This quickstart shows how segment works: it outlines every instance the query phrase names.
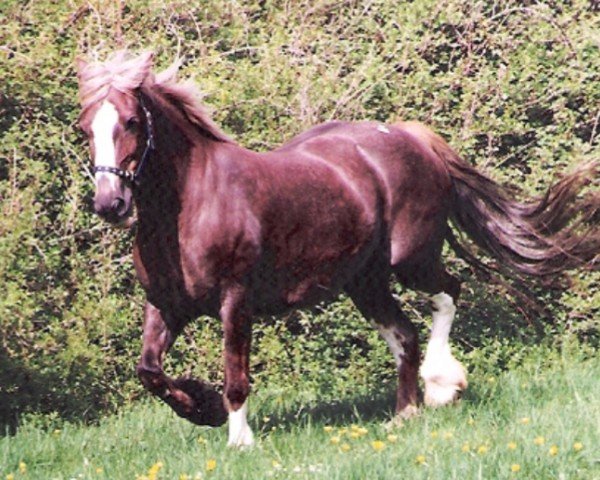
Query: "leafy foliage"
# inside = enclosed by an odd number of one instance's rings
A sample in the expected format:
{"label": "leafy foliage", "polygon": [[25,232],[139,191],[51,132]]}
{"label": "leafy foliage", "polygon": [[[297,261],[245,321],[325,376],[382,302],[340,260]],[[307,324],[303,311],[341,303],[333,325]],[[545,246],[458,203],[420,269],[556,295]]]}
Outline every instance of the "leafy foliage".
{"label": "leafy foliage", "polygon": [[[247,147],[262,150],[273,147],[317,122],[333,119],[417,119],[432,125],[465,157],[504,183],[516,185],[525,195],[539,194],[560,172],[599,155],[600,56],[596,33],[600,19],[588,0],[534,2],[506,1],[330,1],[192,2],[172,1],[88,2],[77,8],[75,2],[8,2],[0,5],[0,286],[0,422],[11,425],[23,411],[54,411],[67,416],[90,418],[140,394],[132,369],[138,356],[142,293],[136,286],[130,260],[131,233],[111,229],[90,214],[92,185],[85,142],[76,127],[78,108],[73,58],[78,54],[101,55],[120,47],[156,49],[158,65],[165,67],[179,54],[185,58],[183,73],[199,83],[220,124]],[[386,348],[344,298],[333,305],[257,323],[253,357],[254,385],[259,389],[267,381],[287,392],[309,383],[319,395],[334,398],[350,391],[366,391],[393,379],[393,366]],[[569,290],[550,291],[540,286],[528,286],[545,310],[543,316],[514,299],[502,285],[480,285],[466,265],[448,252],[449,265],[467,282],[456,334],[462,354],[477,360],[477,352],[497,351],[505,360],[516,352],[505,345],[551,341],[558,332],[575,332],[595,345],[598,339],[599,275],[586,272],[574,273]],[[166,364],[171,372],[185,373],[187,368],[214,381],[221,380],[220,323],[204,319],[186,332]],[[423,324],[424,301],[411,292],[397,292],[413,317]]]}

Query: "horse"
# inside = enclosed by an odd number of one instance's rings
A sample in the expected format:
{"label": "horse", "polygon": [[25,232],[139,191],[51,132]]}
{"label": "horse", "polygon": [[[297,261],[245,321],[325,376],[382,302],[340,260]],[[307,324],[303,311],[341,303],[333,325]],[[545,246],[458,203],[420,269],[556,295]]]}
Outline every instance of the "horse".
{"label": "horse", "polygon": [[[447,271],[441,256],[445,240],[472,265],[478,261],[471,253],[475,247],[491,256],[509,274],[548,278],[578,266],[596,268],[600,241],[596,228],[599,198],[581,199],[579,193],[598,173],[598,161],[581,166],[554,185],[540,198],[518,202],[511,193],[462,159],[441,137],[419,122],[334,121],[315,126],[275,150],[259,153],[240,147],[214,123],[200,101],[195,85],[177,80],[178,63],[161,72],[153,72],[153,54],[119,51],[104,61],[76,60],[81,110],[79,125],[89,139],[95,182],[94,211],[111,224],[129,224],[137,216],[132,260],[145,294],[142,353],[136,372],[145,388],[171,406],[178,415],[200,425],[220,426],[229,421],[228,445],[242,447],[253,444],[253,434],[247,419],[250,384],[249,360],[252,318],[313,306],[345,293],[386,341],[396,362],[398,378],[394,422],[417,414],[421,398],[428,407],[453,403],[467,386],[466,371],[450,352],[449,335],[460,291],[460,281]],[[184,326],[202,314],[222,319],[224,341],[224,383],[222,392],[194,378],[171,379],[162,369],[163,358]],[[433,307],[431,332],[422,363],[416,328],[391,294],[391,280],[431,296]],[[424,380],[424,395],[420,398],[419,376]],[[469,238],[454,235],[451,224]]]}

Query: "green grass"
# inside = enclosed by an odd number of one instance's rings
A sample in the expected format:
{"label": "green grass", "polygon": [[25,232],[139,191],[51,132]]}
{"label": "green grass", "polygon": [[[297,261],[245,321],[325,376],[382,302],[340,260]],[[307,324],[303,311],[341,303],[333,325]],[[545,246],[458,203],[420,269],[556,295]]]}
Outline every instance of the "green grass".
{"label": "green grass", "polygon": [[[373,398],[343,399],[336,403],[307,403],[296,398],[281,398],[275,390],[259,392],[251,398],[252,422],[258,444],[247,452],[226,448],[226,428],[212,429],[195,427],[172,414],[168,408],[154,401],[135,405],[93,426],[64,423],[50,417],[30,417],[15,435],[0,439],[0,480],[12,474],[15,479],[167,479],[194,478],[199,472],[202,479],[314,479],[484,479],[525,478],[600,479],[600,381],[600,357],[587,358],[576,346],[560,351],[534,347],[524,355],[520,366],[495,376],[477,371],[471,377],[471,386],[460,404],[436,410],[425,409],[420,416],[389,433],[384,427],[392,405],[389,391]],[[353,425],[366,429],[366,433],[352,439]],[[213,471],[207,470],[207,461],[217,462]],[[382,441],[383,449],[375,450],[374,441]],[[536,444],[537,437],[544,437],[543,445]],[[511,472],[512,465],[519,465],[519,472]],[[579,451],[573,447],[578,441],[583,446]],[[27,472],[19,471],[21,461]],[[513,450],[507,446],[512,442],[517,446]],[[160,461],[163,467],[151,469]]]}

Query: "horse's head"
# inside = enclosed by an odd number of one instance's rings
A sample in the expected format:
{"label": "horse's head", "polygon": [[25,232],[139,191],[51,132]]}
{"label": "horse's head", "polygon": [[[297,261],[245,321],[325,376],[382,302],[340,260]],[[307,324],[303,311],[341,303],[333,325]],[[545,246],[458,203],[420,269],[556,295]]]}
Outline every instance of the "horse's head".
{"label": "horse's head", "polygon": [[143,101],[140,91],[142,84],[149,75],[152,64],[152,55],[148,53],[132,59],[127,59],[123,56],[115,56],[105,63],[89,63],[82,60],[78,60],[78,75],[82,112],[79,124],[88,137],[93,162],[96,190],[94,200],[94,209],[102,218],[112,223],[123,223],[130,217],[132,210],[132,188],[137,179],[140,167],[152,144],[152,134],[151,117]]}

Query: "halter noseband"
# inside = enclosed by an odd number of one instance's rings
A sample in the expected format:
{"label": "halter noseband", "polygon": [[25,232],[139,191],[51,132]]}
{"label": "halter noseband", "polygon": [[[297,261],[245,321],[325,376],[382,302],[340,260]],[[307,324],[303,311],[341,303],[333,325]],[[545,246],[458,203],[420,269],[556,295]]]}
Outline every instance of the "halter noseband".
{"label": "halter noseband", "polygon": [[139,102],[146,118],[146,145],[139,163],[134,171],[127,170],[115,167],[105,166],[97,166],[93,167],[93,173],[102,172],[111,173],[121,178],[134,184],[139,184],[139,177],[148,157],[155,148],[152,118],[151,114],[144,102],[141,92],[138,96]]}

